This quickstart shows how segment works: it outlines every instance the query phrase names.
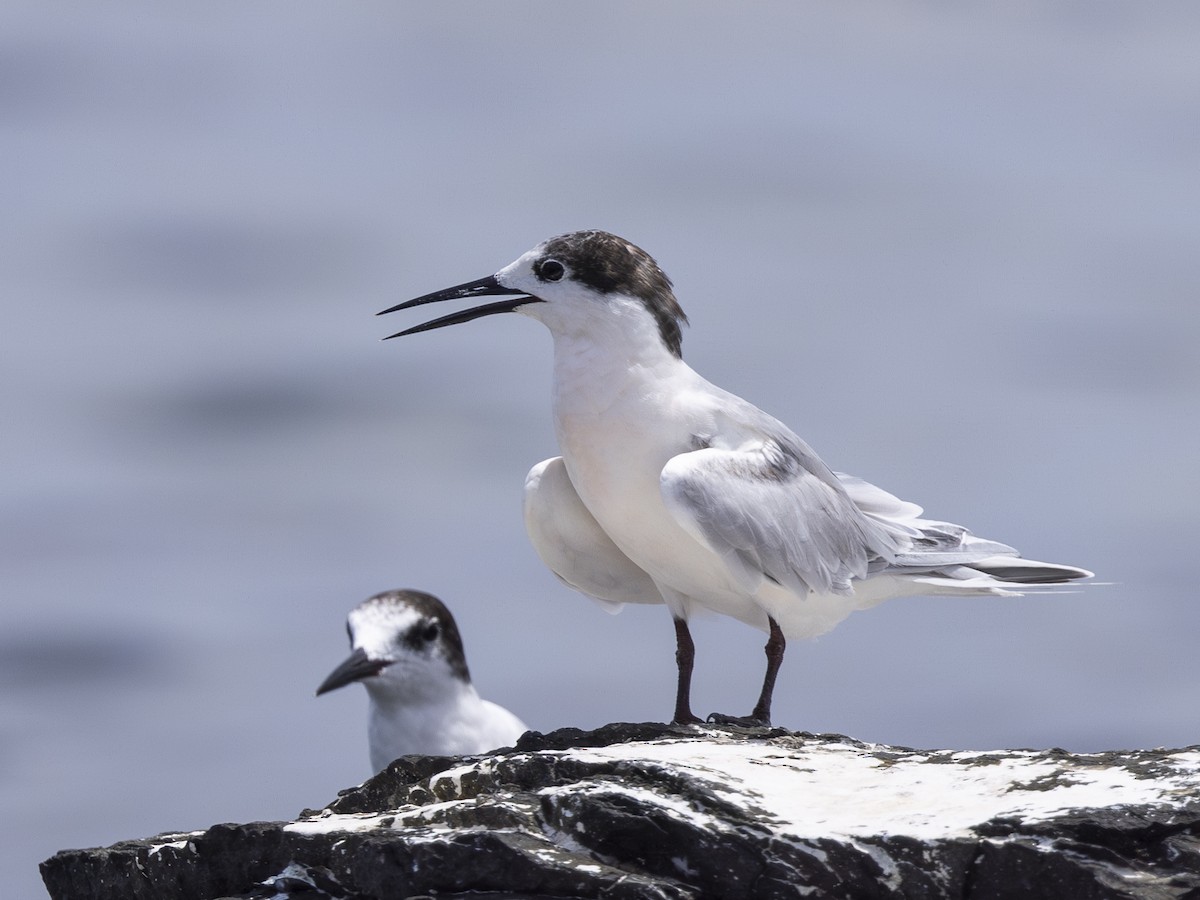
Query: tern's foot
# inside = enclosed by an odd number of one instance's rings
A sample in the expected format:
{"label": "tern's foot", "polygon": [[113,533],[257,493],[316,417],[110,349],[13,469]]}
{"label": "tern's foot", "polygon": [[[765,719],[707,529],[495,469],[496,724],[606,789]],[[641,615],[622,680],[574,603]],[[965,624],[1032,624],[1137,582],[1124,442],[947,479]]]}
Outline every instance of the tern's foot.
{"label": "tern's foot", "polygon": [[761,717],[753,715],[745,716],[734,716],[716,713],[708,715],[707,722],[720,725],[732,725],[742,727],[770,727],[771,723],[768,717]]}
{"label": "tern's foot", "polygon": [[689,711],[685,713],[676,713],[671,724],[682,725],[693,725],[704,724],[704,720],[696,716]]}

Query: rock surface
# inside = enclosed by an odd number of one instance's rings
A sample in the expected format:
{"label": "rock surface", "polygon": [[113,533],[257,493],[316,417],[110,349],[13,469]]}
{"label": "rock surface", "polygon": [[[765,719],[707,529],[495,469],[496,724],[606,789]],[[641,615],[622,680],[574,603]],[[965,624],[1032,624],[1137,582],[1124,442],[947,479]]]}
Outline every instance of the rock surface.
{"label": "rock surface", "polygon": [[164,835],[100,849],[61,852],[42,864],[42,876],[54,900],[169,897],[184,900],[293,896],[359,899],[431,895],[503,898],[967,898],[978,899],[1200,898],[1200,748],[1078,754],[1061,751],[920,751],[775,729],[615,724],[589,733],[572,729],[524,735],[517,747],[476,758],[405,757],[321,810],[306,810],[296,821],[215,826],[207,831]]}

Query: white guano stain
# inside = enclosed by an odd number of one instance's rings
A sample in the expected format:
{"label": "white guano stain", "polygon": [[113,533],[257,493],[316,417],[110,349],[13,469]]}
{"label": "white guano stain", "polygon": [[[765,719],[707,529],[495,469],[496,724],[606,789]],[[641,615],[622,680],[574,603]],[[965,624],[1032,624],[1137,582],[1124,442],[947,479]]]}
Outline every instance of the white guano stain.
{"label": "white guano stain", "polygon": [[[752,742],[670,741],[623,744],[560,752],[580,762],[635,761],[656,763],[699,779],[718,799],[758,809],[775,822],[779,835],[802,838],[906,835],[921,839],[972,836],[972,827],[1001,816],[1036,823],[1074,810],[1138,804],[1171,804],[1200,791],[1200,753],[1184,750],[1165,758],[1166,773],[1150,779],[1118,766],[1086,766],[1067,760],[1051,760],[1036,751],[1002,751],[994,754],[914,752],[882,758],[871,751],[890,749],[839,743],[817,743],[792,749]],[[656,794],[646,802],[665,803]]]}

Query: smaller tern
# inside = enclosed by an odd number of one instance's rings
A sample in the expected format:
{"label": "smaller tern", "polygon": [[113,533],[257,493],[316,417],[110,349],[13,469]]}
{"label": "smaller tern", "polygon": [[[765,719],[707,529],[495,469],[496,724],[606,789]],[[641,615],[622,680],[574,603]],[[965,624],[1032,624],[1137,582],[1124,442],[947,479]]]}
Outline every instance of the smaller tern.
{"label": "smaller tern", "polygon": [[392,590],[367,598],[348,614],[347,627],[353,652],[317,689],[317,696],[357,681],[366,687],[369,698],[369,740],[371,764],[377,773],[399,756],[410,754],[435,755],[472,755],[511,745],[528,729],[523,722],[505,708],[479,697],[471,681],[458,628],[448,608],[435,596],[415,590]]}
{"label": "smaller tern", "polygon": [[674,721],[694,723],[689,694],[695,652],[687,621],[700,608],[726,614],[767,633],[767,666],[760,695],[749,717],[710,716],[715,721],[766,725],[786,639],[812,637],[828,631],[852,612],[904,595],[1014,596],[1092,575],[1081,568],[1023,559],[1006,544],[975,537],[963,526],[922,518],[922,509],[854,476],[836,473],[796,434],[764,411],[703,379],[682,360],[682,326],[687,321],[665,273],[644,250],[604,231],[582,231],[549,238],[491,276],[402,302],[383,313],[454,299],[508,294],[507,299],[456,312],[391,335],[395,338],[511,311],[539,321],[551,331],[554,348],[553,417],[561,455],[536,465],[526,478],[524,521],[539,557],[564,583],[614,610],[626,603],[666,603],[674,619],[678,675]]}

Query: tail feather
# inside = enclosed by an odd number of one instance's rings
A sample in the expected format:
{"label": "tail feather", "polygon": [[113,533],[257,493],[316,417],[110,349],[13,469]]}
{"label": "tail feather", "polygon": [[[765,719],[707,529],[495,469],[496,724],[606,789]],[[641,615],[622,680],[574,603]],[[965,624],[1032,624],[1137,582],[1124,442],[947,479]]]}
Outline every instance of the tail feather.
{"label": "tail feather", "polygon": [[969,563],[969,567],[1004,582],[1026,585],[1054,585],[1091,577],[1094,573],[1081,568],[1058,564],[1007,556],[998,556]]}
{"label": "tail feather", "polygon": [[865,516],[897,537],[900,549],[893,554],[882,554],[869,562],[868,574],[908,577],[917,583],[935,586],[940,592],[963,593],[980,590],[992,593],[1009,594],[1004,586],[1049,588],[1079,579],[1090,578],[1094,574],[1082,568],[1021,558],[1017,550],[1005,544],[976,536],[963,526],[947,522],[922,518],[922,508],[854,476],[836,473],[847,494]]}

